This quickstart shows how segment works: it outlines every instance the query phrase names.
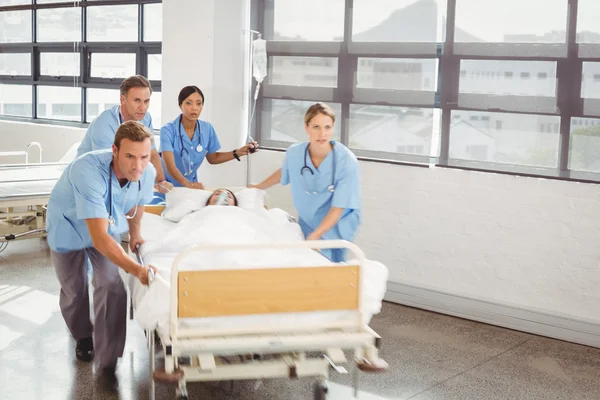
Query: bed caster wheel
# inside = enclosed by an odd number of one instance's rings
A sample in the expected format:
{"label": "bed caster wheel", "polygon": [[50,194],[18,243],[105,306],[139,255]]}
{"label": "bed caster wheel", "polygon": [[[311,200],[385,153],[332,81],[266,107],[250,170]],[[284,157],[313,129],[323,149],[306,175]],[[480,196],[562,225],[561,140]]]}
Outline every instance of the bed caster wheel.
{"label": "bed caster wheel", "polygon": [[178,388],[175,392],[176,396],[176,400],[188,400],[188,396],[187,391],[184,387],[184,389]]}
{"label": "bed caster wheel", "polygon": [[372,361],[364,359],[360,362],[356,363],[359,370],[365,372],[376,373],[383,372],[387,370],[389,366],[387,362],[382,359],[378,359]]}
{"label": "bed caster wheel", "polygon": [[328,388],[327,383],[323,381],[324,382],[319,382],[315,383],[314,390],[314,400],[326,400],[327,398]]}

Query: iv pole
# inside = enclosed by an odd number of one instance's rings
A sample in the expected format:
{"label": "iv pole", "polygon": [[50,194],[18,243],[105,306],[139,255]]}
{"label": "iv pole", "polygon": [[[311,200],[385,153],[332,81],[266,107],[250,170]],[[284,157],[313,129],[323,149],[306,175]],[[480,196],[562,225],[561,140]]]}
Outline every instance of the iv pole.
{"label": "iv pole", "polygon": [[[254,35],[257,34],[257,39],[261,39],[262,35],[260,32],[252,30],[247,30],[250,32],[249,41],[249,65],[248,69],[250,81],[251,81],[250,88],[250,93],[254,92],[252,83],[253,81],[254,53],[253,49]],[[250,116],[248,121],[247,130],[246,141],[247,143],[253,140],[251,133],[254,120],[254,116],[256,105],[256,99],[253,97],[257,97],[258,92],[254,94],[256,95],[250,97],[250,105],[249,114]],[[250,166],[250,157],[246,157],[246,187],[250,184],[251,175]],[[257,89],[258,91],[260,83],[256,81]]]}

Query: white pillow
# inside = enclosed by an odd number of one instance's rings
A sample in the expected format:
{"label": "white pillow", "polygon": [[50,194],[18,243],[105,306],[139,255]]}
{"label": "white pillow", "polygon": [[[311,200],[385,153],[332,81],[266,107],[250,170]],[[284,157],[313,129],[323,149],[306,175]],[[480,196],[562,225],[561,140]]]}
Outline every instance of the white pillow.
{"label": "white pillow", "polygon": [[166,193],[165,198],[166,205],[164,210],[162,216],[167,219],[174,222],[179,222],[182,218],[191,213],[199,210],[203,208],[211,195],[212,195],[212,191],[201,190],[197,189],[191,189],[183,187],[174,187],[171,191]]}
{"label": "white pillow", "polygon": [[245,188],[234,193],[238,201],[238,206],[241,208],[253,211],[263,211],[265,207],[265,196],[266,192],[262,190],[254,188]]}
{"label": "white pillow", "polygon": [[[181,187],[175,187],[165,195],[166,206],[162,214],[163,217],[174,222],[178,222],[187,215],[193,212],[198,211],[206,206],[206,203],[215,190],[206,190],[192,189]],[[238,207],[255,212],[265,212],[264,206],[265,192],[259,189],[251,188],[245,188],[234,193],[238,201]]]}

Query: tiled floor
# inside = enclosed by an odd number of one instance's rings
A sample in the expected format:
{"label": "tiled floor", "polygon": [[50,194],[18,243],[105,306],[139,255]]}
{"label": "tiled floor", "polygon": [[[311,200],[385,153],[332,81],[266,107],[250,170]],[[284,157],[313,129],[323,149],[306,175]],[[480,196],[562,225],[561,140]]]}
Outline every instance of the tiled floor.
{"label": "tiled floor", "polygon": [[[362,375],[359,398],[365,400],[460,400],[541,399],[600,400],[600,349],[595,349],[386,303],[381,314],[372,319],[372,327],[384,337],[381,355],[390,363],[390,371],[380,375]],[[49,253],[44,240],[33,239],[11,244],[0,256],[0,400],[30,399],[51,400],[74,399],[147,399],[148,380],[147,373],[148,360],[144,335],[134,320],[130,321],[125,354],[118,367],[119,393],[103,392],[95,383],[92,367],[74,360],[74,342],[70,338],[58,309],[58,284],[49,260]],[[312,380],[272,380],[259,383],[255,382],[196,384],[189,384],[190,399],[261,399],[312,399]],[[353,398],[350,376],[333,373],[328,400],[348,400]],[[156,399],[174,399],[174,389],[158,385]]]}

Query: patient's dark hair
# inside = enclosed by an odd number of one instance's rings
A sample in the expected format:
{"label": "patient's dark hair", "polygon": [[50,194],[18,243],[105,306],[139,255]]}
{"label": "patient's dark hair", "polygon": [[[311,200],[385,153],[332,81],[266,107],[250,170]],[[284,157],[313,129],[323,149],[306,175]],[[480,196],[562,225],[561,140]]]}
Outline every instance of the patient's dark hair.
{"label": "patient's dark hair", "polygon": [[[237,198],[233,192],[227,189],[216,189],[215,192],[218,190],[221,191],[225,191],[231,194],[232,197],[234,201],[234,206],[238,206],[238,202]],[[214,194],[214,192],[209,197],[205,205],[208,206],[210,202],[210,200]]]}
{"label": "patient's dark hair", "polygon": [[187,98],[194,93],[198,93],[201,96],[202,100],[202,104],[203,106],[205,102],[205,98],[203,92],[196,86],[187,86],[182,89],[181,90],[178,97],[178,103],[180,107],[185,100]]}

